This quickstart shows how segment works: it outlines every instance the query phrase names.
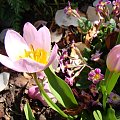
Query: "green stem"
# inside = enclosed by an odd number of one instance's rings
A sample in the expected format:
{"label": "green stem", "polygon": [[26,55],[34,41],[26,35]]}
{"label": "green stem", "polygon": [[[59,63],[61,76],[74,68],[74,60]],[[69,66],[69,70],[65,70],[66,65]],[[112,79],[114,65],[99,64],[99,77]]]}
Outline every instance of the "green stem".
{"label": "green stem", "polygon": [[103,96],[103,109],[106,110],[106,106],[107,98],[108,97],[106,93],[104,93]]}
{"label": "green stem", "polygon": [[42,85],[39,81],[37,77],[36,73],[33,73],[33,76],[36,83],[39,89],[39,90],[41,93],[43,97],[50,107],[52,108],[59,113],[59,114],[68,119],[72,119],[72,117],[67,115],[68,114],[66,114],[53,102],[46,93]]}
{"label": "green stem", "polygon": [[106,107],[107,95],[106,87],[104,83],[102,82],[101,81],[100,86],[103,96],[103,101],[102,99],[103,104],[103,108],[105,111]]}

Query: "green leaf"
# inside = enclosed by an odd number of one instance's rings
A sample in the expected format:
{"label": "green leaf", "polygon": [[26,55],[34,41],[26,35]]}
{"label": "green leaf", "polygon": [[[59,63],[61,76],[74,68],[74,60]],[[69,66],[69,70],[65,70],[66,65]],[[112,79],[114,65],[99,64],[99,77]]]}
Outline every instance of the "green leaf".
{"label": "green leaf", "polygon": [[80,120],[95,120],[93,115],[92,112],[86,109],[87,110],[84,110],[82,111]]}
{"label": "green leaf", "polygon": [[107,113],[110,120],[116,120],[115,111],[113,108],[108,108]]}
{"label": "green leaf", "polygon": [[39,91],[40,91],[42,96],[49,106],[56,111],[62,116],[68,119],[72,119],[72,116],[70,116],[66,114],[53,102],[49,97],[45,91],[42,85],[38,80],[36,73],[34,73],[33,76],[36,83],[39,89]]}
{"label": "green leaf", "polygon": [[103,95],[103,108],[105,111],[106,107],[107,97],[108,97],[106,89],[106,85],[104,83],[103,85],[101,81],[100,87]]}
{"label": "green leaf", "polygon": [[110,77],[107,78],[106,89],[108,96],[110,94],[114,87],[120,75],[120,73],[112,72],[110,72],[109,75]]}
{"label": "green leaf", "polygon": [[115,115],[115,110],[111,107],[112,108],[108,108],[106,113],[104,114],[103,115],[103,120],[117,120],[116,116]]}
{"label": "green leaf", "polygon": [[88,20],[86,20],[88,19],[84,17],[80,17],[80,19],[78,21],[79,26],[83,33],[87,33],[87,32],[92,26],[91,22]]}
{"label": "green leaf", "polygon": [[59,8],[59,5],[57,0],[54,0],[54,1],[58,8]]}
{"label": "green leaf", "polygon": [[24,107],[24,109],[25,115],[27,120],[35,120],[35,118],[30,107],[29,103],[26,103]]}
{"label": "green leaf", "polygon": [[120,44],[120,33],[119,33],[117,38],[116,45]]}
{"label": "green leaf", "polygon": [[52,72],[50,68],[48,68],[44,71],[48,78],[48,80],[51,91],[59,102],[65,107],[68,108],[73,108],[77,106],[78,104],[72,92],[72,91],[66,82],[64,81],[54,73]]}
{"label": "green leaf", "polygon": [[114,29],[115,27],[116,29],[116,24],[115,20],[111,18],[110,21],[110,27]]}
{"label": "green leaf", "polygon": [[102,120],[102,115],[100,111],[99,110],[95,110],[94,112],[93,110],[93,113],[95,120]]}

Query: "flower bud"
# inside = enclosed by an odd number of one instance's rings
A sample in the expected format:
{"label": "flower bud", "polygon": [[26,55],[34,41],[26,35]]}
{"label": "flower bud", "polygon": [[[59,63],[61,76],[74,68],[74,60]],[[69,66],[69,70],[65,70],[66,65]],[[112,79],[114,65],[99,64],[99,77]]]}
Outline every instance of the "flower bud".
{"label": "flower bud", "polygon": [[109,71],[114,72],[120,72],[120,45],[116,45],[116,46],[112,48],[110,52],[108,54],[106,62],[107,66],[109,70]]}

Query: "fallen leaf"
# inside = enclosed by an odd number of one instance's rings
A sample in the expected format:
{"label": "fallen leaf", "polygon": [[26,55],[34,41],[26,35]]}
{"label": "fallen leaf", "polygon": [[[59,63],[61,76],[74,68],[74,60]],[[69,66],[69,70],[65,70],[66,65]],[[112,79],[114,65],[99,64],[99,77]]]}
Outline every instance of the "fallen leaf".
{"label": "fallen leaf", "polygon": [[59,32],[58,28],[55,32],[51,32],[51,41],[56,43],[60,41],[62,37],[63,33],[59,33]]}
{"label": "fallen leaf", "polygon": [[86,48],[88,47],[83,43],[81,42],[76,42],[75,45],[80,51],[81,52]]}
{"label": "fallen leaf", "polygon": [[85,45],[88,47],[90,47],[90,43],[95,35],[96,33],[97,35],[97,27],[95,26],[93,26],[92,29],[90,29],[86,35],[85,40]]}
{"label": "fallen leaf", "polygon": [[10,73],[4,72],[0,74],[0,84],[1,88],[0,86],[0,91],[4,90],[7,86],[9,81]]}
{"label": "fallen leaf", "polygon": [[39,20],[35,22],[34,25],[37,29],[42,25],[43,26],[47,24],[47,21],[41,20]]}
{"label": "fallen leaf", "polygon": [[109,50],[113,47],[115,46],[118,34],[118,32],[113,32],[109,34],[108,34],[105,40],[105,43],[108,50]]}
{"label": "fallen leaf", "polygon": [[[14,78],[14,85],[18,86],[18,87],[24,87],[27,84],[27,86],[26,87],[28,88],[32,86],[35,85],[35,81],[33,79],[26,79],[23,75],[20,74],[18,77]],[[28,83],[28,84],[27,83]]]}
{"label": "fallen leaf", "polygon": [[87,10],[87,14],[86,12],[88,20],[90,20],[92,22],[99,21],[100,19],[100,18],[96,11],[95,7],[89,6]]}
{"label": "fallen leaf", "polygon": [[67,27],[71,25],[75,26],[76,28],[78,25],[78,19],[75,17],[71,15],[67,15],[64,11],[64,9],[60,9],[62,10],[57,10],[56,14],[55,15],[55,20],[56,24],[57,24],[62,27],[63,26]]}
{"label": "fallen leaf", "polygon": [[71,115],[79,115],[77,114],[81,113],[81,111],[85,108],[85,104],[81,104],[81,105],[75,108],[67,109],[64,110],[65,113]]}

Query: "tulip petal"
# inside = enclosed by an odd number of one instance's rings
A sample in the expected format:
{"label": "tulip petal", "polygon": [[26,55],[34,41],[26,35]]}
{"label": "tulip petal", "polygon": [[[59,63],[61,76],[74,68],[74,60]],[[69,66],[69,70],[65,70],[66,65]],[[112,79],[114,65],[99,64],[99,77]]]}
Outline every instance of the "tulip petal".
{"label": "tulip petal", "polygon": [[57,56],[57,52],[58,48],[57,44],[55,44],[52,50],[49,60],[48,64],[45,66],[43,70],[45,70],[53,61],[54,63],[54,59],[55,60]]}
{"label": "tulip petal", "polygon": [[116,72],[120,72],[120,55],[119,57],[115,64],[116,64],[114,72],[115,71]]}
{"label": "tulip petal", "polygon": [[23,37],[28,45],[29,46],[32,44],[34,48],[39,46],[39,45],[35,38],[37,37],[35,37],[37,34],[37,30],[31,23],[27,22],[24,26],[23,31]]}
{"label": "tulip petal", "polygon": [[30,73],[39,72],[43,70],[45,66],[39,63],[34,61],[34,60],[27,58],[21,59],[17,61],[13,61],[8,57],[0,54],[0,62],[5,66],[13,70],[20,72],[25,72]]}
{"label": "tulip petal", "polygon": [[40,48],[44,49],[49,52],[50,52],[51,48],[51,38],[49,29],[45,26],[43,27],[38,30],[38,34],[37,35],[36,40],[38,43]]}
{"label": "tulip petal", "polygon": [[[112,71],[116,71],[116,72],[120,71],[120,66],[119,68],[120,62],[120,52],[119,54],[120,49],[120,45],[116,45],[116,46],[112,48],[107,57],[106,63],[109,70]],[[114,58],[114,59],[113,60],[113,58]]]}
{"label": "tulip petal", "polygon": [[49,29],[46,27],[45,26],[41,28],[37,31],[37,30],[31,23],[27,22],[24,26],[23,33],[23,37],[27,43],[29,47],[31,44],[32,44],[35,49],[40,48],[42,48],[46,50],[46,51],[50,51],[51,45],[51,39]]}
{"label": "tulip petal", "polygon": [[45,71],[40,71],[42,72],[38,72],[36,73],[38,78],[41,79],[42,79],[47,75],[43,72]]}
{"label": "tulip petal", "polygon": [[58,47],[57,45],[54,45],[50,58],[48,64],[46,66],[35,61],[29,58],[20,59],[16,61],[12,61],[9,57],[2,55],[0,55],[0,62],[7,67],[16,71],[21,72],[25,72],[30,73],[39,72],[47,68],[54,60],[56,58]]}
{"label": "tulip petal", "polygon": [[22,72],[32,73],[37,72],[39,72],[43,70],[45,66],[45,65],[39,63],[29,58],[23,58],[25,59],[21,59],[13,63],[17,66],[21,66]]}
{"label": "tulip petal", "polygon": [[8,30],[5,37],[5,47],[7,54],[10,58],[10,59],[15,60],[19,58],[20,55],[21,57],[24,53],[25,48],[27,51],[29,49],[26,43],[23,38],[20,34],[13,30]]}
{"label": "tulip petal", "polygon": [[16,66],[12,60],[8,57],[0,54],[0,62],[5,66],[13,70],[20,72],[22,72],[21,67],[20,66]]}

